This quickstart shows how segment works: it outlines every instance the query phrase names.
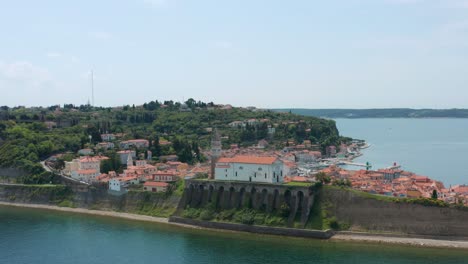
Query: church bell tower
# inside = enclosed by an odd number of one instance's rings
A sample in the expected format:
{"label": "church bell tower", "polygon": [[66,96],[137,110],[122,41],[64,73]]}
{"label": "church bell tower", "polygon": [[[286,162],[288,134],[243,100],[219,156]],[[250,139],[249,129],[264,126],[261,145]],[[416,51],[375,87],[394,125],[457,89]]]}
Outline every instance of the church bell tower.
{"label": "church bell tower", "polygon": [[215,177],[215,171],[216,163],[220,157],[222,153],[222,147],[221,138],[217,130],[218,129],[214,129],[211,141],[211,170],[210,179],[214,179]]}

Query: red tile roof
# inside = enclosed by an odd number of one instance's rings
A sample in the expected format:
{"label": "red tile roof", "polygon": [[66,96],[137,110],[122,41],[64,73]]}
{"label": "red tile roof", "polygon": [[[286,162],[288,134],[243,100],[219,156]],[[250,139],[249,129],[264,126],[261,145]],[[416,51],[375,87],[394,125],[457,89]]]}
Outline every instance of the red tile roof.
{"label": "red tile roof", "polygon": [[167,187],[169,184],[165,182],[146,182],[145,181],[144,186],[151,187]]}
{"label": "red tile roof", "polygon": [[219,159],[218,163],[236,163],[255,164],[272,164],[278,160],[277,157],[269,157],[249,156],[236,156],[232,158],[223,158]]}

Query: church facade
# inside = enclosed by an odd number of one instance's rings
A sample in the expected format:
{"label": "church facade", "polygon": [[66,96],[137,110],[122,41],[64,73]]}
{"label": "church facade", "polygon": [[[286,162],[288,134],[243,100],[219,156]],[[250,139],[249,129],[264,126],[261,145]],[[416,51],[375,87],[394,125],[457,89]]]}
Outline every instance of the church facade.
{"label": "church facade", "polygon": [[237,156],[232,158],[221,158],[217,161],[215,169],[215,179],[225,181],[241,181],[250,182],[273,183],[283,183],[284,179],[283,166],[283,162],[276,157],[241,156]]}

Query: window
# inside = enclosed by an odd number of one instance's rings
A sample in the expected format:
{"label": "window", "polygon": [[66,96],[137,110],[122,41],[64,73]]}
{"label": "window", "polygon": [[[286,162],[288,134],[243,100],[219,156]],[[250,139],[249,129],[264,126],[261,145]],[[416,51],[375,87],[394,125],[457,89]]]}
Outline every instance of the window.
{"label": "window", "polygon": [[236,178],[238,175],[237,170],[235,173]]}
{"label": "window", "polygon": [[243,167],[241,166],[238,168],[241,170],[243,170]]}
{"label": "window", "polygon": [[267,177],[267,173],[265,173],[265,180]]}
{"label": "window", "polygon": [[256,177],[256,172],[254,172],[254,177]]}
{"label": "window", "polygon": [[262,171],[262,168],[260,167],[259,166],[258,171]]}

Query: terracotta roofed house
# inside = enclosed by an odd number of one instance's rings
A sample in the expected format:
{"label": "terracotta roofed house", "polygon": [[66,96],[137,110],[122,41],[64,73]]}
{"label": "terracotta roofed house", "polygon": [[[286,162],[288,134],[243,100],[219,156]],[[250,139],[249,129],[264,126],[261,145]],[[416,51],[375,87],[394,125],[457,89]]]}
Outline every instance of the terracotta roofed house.
{"label": "terracotta roofed house", "polygon": [[169,185],[168,183],[164,182],[153,182],[147,181],[149,182],[145,182],[144,185],[143,189],[146,191],[157,192],[166,192]]}

